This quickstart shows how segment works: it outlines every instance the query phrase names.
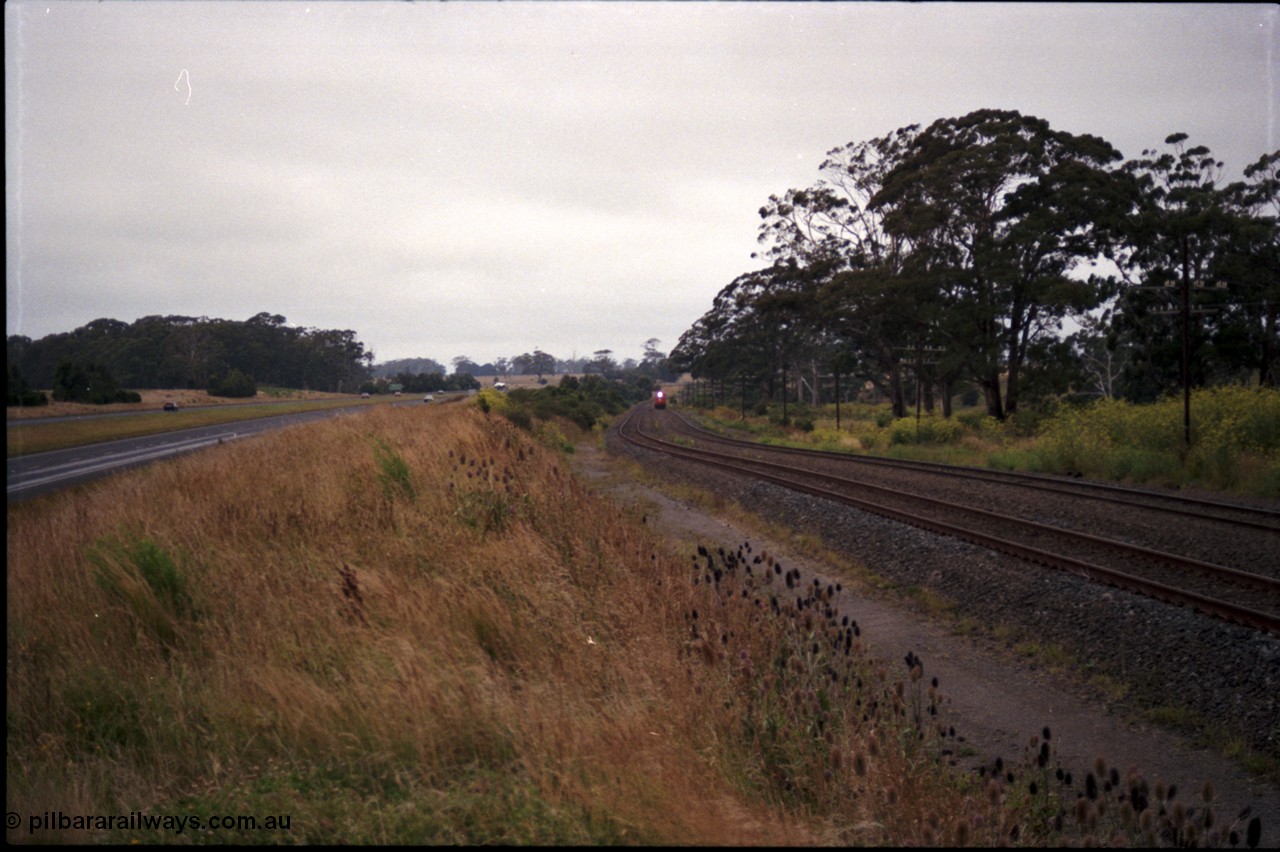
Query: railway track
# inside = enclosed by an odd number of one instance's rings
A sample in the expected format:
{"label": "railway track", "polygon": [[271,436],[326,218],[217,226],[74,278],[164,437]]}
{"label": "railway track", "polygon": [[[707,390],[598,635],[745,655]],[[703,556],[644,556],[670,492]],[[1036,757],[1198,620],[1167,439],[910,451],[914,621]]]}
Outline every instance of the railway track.
{"label": "railway track", "polygon": [[619,437],[634,446],[830,500],[1173,604],[1280,636],[1280,511],[1068,480],[767,446],[713,434],[671,411],[654,411],[643,406],[633,409],[618,426]]}

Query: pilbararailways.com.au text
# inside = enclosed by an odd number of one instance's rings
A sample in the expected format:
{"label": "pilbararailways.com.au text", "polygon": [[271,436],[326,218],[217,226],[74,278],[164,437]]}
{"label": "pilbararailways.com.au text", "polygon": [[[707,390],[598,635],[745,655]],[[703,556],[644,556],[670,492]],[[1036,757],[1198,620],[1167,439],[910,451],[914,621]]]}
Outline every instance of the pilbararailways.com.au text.
{"label": "pilbararailways.com.au text", "polygon": [[[259,817],[247,815],[157,815],[133,811],[127,814],[96,815],[92,814],[70,814],[60,811],[48,811],[27,816],[26,822],[29,834],[45,831],[85,830],[90,831],[136,831],[163,830],[181,834],[186,831],[218,830],[254,831],[258,830],[289,831],[291,826],[291,815],[275,815]],[[22,823],[21,815],[10,811],[5,822],[8,829],[17,829]]]}

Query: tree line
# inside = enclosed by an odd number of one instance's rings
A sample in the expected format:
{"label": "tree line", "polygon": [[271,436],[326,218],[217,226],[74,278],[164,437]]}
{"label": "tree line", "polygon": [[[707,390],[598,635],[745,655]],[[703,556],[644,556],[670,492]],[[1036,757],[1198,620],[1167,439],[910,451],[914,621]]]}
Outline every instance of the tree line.
{"label": "tree line", "polygon": [[86,372],[123,389],[193,388],[238,395],[255,385],[354,393],[358,385],[367,378],[372,357],[353,331],[290,327],[283,316],[262,312],[245,321],[181,316],[146,316],[131,323],[101,318],[68,333],[52,334],[37,340],[18,335],[7,337],[6,352],[10,384],[59,390],[72,371]]}
{"label": "tree line", "polygon": [[814,185],[770,197],[760,211],[763,268],[745,272],[723,288],[670,354],[671,365],[726,389],[753,389],[767,399],[803,388],[817,397],[824,377],[844,378],[846,388],[868,382],[888,398],[897,417],[905,415],[908,390],[949,414],[952,396],[964,389],[984,400],[988,414],[1002,419],[1026,404],[1070,394],[1147,401],[1177,390],[1184,380],[1196,385],[1250,382],[1275,387],[1280,366],[1280,150],[1265,155],[1244,170],[1244,181],[1223,182],[1224,164],[1180,133],[1129,161],[1101,137],[1055,131],[1045,120],[1011,111],[986,109],[829,150]]}
{"label": "tree line", "polygon": [[[661,341],[655,337],[646,341],[641,359],[625,359],[620,362],[613,358],[613,351],[609,349],[596,350],[592,355],[562,359],[539,349],[509,357],[500,357],[482,364],[465,355],[459,355],[451,359],[454,375],[464,374],[477,377],[497,377],[513,375],[535,375],[540,378],[550,375],[577,374],[592,374],[614,377],[636,373],[658,380],[669,381],[679,376],[672,369],[665,354],[659,348]],[[374,365],[371,372],[374,379],[394,379],[407,375],[445,375],[449,372],[441,363],[429,358],[397,359]]]}
{"label": "tree line", "polygon": [[659,382],[675,379],[655,337],[646,342],[643,360],[614,361],[610,350],[598,350],[589,358],[562,360],[538,350],[480,365],[463,355],[452,359],[453,372],[430,358],[400,359],[377,365],[354,331],[292,327],[282,315],[261,312],[245,321],[177,316],[146,316],[132,323],[100,318],[68,333],[52,334],[37,340],[15,334],[7,339],[7,405],[35,405],[48,400],[36,388],[52,388],[54,398],[99,403],[129,401],[138,396],[122,389],[192,388],[226,396],[254,396],[259,385],[336,392],[387,393],[393,383],[406,392],[478,389],[477,376],[588,374],[620,379],[637,374]]}
{"label": "tree line", "polygon": [[636,379],[648,379],[649,383],[675,380],[680,374],[674,371],[667,357],[659,348],[660,340],[651,337],[646,343],[642,360],[627,359],[620,363],[612,358],[612,350],[598,350],[589,358],[560,359],[539,349],[511,357],[502,357],[480,365],[464,354],[452,359],[453,371],[450,375],[438,361],[427,358],[398,359],[372,366],[370,379],[361,386],[361,390],[373,393],[385,393],[394,385],[407,392],[429,392],[433,390],[466,390],[481,387],[478,377],[499,377],[515,375],[535,375],[546,384],[545,376],[579,374],[585,376],[596,376],[629,383]]}

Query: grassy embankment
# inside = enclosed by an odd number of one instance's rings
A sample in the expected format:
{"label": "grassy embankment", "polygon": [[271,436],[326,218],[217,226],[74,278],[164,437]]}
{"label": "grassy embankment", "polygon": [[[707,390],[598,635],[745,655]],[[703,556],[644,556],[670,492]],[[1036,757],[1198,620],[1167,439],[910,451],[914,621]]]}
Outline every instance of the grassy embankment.
{"label": "grassy embankment", "polygon": [[[1081,800],[1053,771],[1052,741],[1030,743],[1026,764],[959,779],[945,766],[956,741],[935,726],[929,707],[940,699],[920,668],[871,660],[852,626],[826,624],[819,589],[798,609],[791,574],[765,554],[671,553],[655,531],[595,496],[567,472],[562,456],[494,412],[459,406],[389,409],[289,430],[109,478],[78,494],[41,497],[8,509],[7,809],[21,818],[8,841],[405,843],[980,844],[1155,839],[1161,821],[1113,799],[1122,788],[1157,800],[1141,779],[1096,767],[1117,791]],[[129,814],[289,816],[288,830],[28,831],[30,814]]]}
{"label": "grassy embankment", "polygon": [[985,409],[960,410],[950,419],[926,414],[921,417],[892,418],[886,406],[843,404],[837,431],[835,407],[789,406],[787,427],[782,426],[780,405],[761,416],[720,407],[710,412],[707,423],[766,442],[955,464],[1045,473],[1080,475],[1093,479],[1163,487],[1195,488],[1253,497],[1280,498],[1280,390],[1227,387],[1192,393],[1192,443],[1188,449],[1185,442],[1182,398],[1141,406],[1108,399],[1082,408],[1062,408],[1050,415],[1022,414],[1003,423],[985,415]]}

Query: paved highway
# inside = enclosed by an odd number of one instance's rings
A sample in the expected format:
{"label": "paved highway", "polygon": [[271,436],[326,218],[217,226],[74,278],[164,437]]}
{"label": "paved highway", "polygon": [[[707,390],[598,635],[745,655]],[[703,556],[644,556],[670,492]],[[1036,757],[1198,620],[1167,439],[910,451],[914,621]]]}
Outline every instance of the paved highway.
{"label": "paved highway", "polygon": [[11,503],[101,477],[121,470],[217,444],[248,437],[270,429],[366,410],[362,407],[322,410],[261,418],[213,426],[201,427],[22,456],[8,459],[7,501]]}

